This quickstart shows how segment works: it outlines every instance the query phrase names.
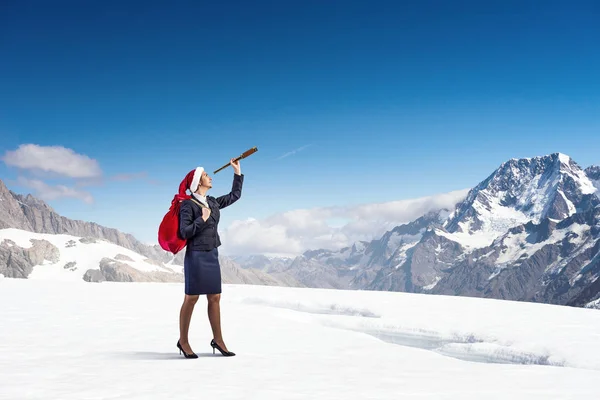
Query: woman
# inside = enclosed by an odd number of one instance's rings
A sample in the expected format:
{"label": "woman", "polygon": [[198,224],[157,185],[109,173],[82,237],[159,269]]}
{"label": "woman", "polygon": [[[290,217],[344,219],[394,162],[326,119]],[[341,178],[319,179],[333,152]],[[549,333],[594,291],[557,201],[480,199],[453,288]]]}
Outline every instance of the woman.
{"label": "woman", "polygon": [[182,202],[180,207],[179,222],[179,232],[181,237],[187,240],[184,262],[185,296],[180,312],[180,336],[177,346],[186,358],[197,358],[189,343],[188,334],[191,317],[196,303],[200,295],[207,295],[208,307],[208,315],[213,334],[213,339],[210,344],[214,353],[216,348],[225,356],[232,356],[236,354],[229,351],[224,343],[221,331],[220,316],[221,274],[218,256],[218,248],[221,244],[217,228],[220,218],[220,210],[236,202],[241,196],[243,177],[239,162],[231,158],[230,163],[234,170],[234,177],[231,193],[215,198],[206,194],[212,186],[212,179],[201,166],[189,172],[181,184],[192,193],[192,197]]}

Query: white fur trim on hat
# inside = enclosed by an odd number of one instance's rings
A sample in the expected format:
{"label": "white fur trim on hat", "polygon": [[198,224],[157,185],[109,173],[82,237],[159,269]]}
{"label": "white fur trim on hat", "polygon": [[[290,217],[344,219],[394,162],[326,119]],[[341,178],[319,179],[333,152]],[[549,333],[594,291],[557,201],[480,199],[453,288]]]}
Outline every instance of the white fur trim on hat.
{"label": "white fur trim on hat", "polygon": [[190,186],[190,190],[192,193],[196,191],[200,182],[200,180],[204,171],[204,167],[197,167],[194,173],[192,181]]}

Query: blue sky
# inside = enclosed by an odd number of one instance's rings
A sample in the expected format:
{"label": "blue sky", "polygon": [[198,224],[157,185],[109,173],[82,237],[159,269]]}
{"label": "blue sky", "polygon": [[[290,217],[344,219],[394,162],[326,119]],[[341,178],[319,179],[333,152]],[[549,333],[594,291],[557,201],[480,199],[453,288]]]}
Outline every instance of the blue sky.
{"label": "blue sky", "polygon": [[[473,187],[506,159],[564,152],[584,166],[600,163],[600,24],[600,6],[592,1],[502,2],[391,1],[179,2],[27,2],[4,3],[0,19],[0,154],[16,150],[20,145],[61,146],[96,161],[103,179],[92,182],[22,169],[0,163],[0,178],[17,193],[30,193],[34,187],[50,193],[57,184],[90,194],[91,203],[74,197],[55,198],[47,202],[63,215],[118,228],[145,241],[155,241],[157,227],[185,173],[199,165],[213,171],[248,148],[257,146],[259,151],[241,164],[246,181],[242,200],[223,215],[223,229],[236,220],[257,219],[300,208],[356,205],[422,197]],[[228,192],[233,171],[228,169],[214,176],[213,196]],[[131,173],[129,180],[110,179]],[[49,186],[31,185],[33,178]]]}

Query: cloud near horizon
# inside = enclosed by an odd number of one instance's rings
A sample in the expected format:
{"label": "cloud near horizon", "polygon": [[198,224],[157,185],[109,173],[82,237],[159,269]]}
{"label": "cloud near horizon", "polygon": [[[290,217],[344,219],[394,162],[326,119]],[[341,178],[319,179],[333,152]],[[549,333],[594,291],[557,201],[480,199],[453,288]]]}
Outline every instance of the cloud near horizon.
{"label": "cloud near horizon", "polygon": [[79,154],[72,150],[61,146],[42,146],[34,144],[23,144],[13,151],[7,151],[2,158],[6,165],[15,167],[35,173],[43,172],[70,178],[97,178],[102,176],[102,171],[97,161],[85,155]]}
{"label": "cloud near horizon", "polygon": [[90,193],[62,185],[50,185],[40,180],[20,177],[16,181],[23,186],[35,190],[37,197],[45,201],[55,200],[61,198],[74,198],[79,199],[89,204],[93,203],[94,199]]}
{"label": "cloud near horizon", "polygon": [[[19,176],[17,180],[22,186],[35,190],[34,195],[46,201],[64,198],[74,198],[79,199],[89,204],[93,202],[93,196],[88,192],[79,189],[83,187],[103,185],[106,181],[115,182],[128,182],[139,179],[148,179],[151,184],[156,182],[149,179],[146,172],[116,174],[110,177],[105,177],[98,161],[84,154],[80,154],[69,148],[61,146],[43,146],[35,144],[22,144],[15,150],[6,152],[1,159],[7,166],[11,166],[30,173],[34,178]],[[53,185],[40,179],[43,178],[57,178],[74,180],[73,187],[62,184]]]}
{"label": "cloud near horizon", "polygon": [[261,254],[266,253],[295,256],[307,250],[322,248],[336,250],[360,240],[370,241],[379,237],[396,226],[413,221],[428,212],[444,208],[453,209],[457,203],[466,197],[467,189],[421,198],[341,207],[332,207],[294,210],[273,215],[261,220],[250,218],[246,220],[236,220],[222,232],[224,252],[235,255]]}

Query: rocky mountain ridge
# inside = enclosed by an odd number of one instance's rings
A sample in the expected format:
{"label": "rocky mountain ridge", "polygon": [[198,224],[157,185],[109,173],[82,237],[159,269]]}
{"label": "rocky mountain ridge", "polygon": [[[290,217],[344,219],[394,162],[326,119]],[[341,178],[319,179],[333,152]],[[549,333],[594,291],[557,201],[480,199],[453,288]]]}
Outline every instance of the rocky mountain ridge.
{"label": "rocky mountain ridge", "polygon": [[[56,213],[52,208],[43,201],[29,194],[25,196],[12,192],[0,179],[0,229],[7,228],[15,228],[38,233],[65,234],[81,237],[88,237],[100,239],[105,239],[110,242],[134,251],[147,257],[162,262],[168,262],[173,259],[172,255],[166,252],[158,245],[150,246],[139,241],[133,235],[123,233],[116,229],[102,226],[93,222],[69,219]],[[175,259],[175,263],[183,265],[183,253],[179,253]]]}
{"label": "rocky mountain ridge", "polygon": [[[60,215],[43,201],[31,195],[25,196],[11,192],[0,179],[0,231],[11,228],[23,232],[14,232],[18,236],[23,235],[27,232],[54,235],[69,235],[73,237],[69,244],[61,245],[53,244],[55,237],[33,238],[18,246],[10,237],[0,240],[0,273],[7,277],[18,278],[28,278],[36,266],[61,262],[66,249],[73,246],[83,246],[101,241],[113,244],[143,256],[144,262],[160,267],[155,271],[140,271],[127,260],[115,258],[116,249],[101,259],[90,263],[85,251],[76,255],[79,262],[70,259],[64,263],[71,266],[65,269],[74,271],[81,265],[88,265],[88,270],[81,279],[91,282],[111,281],[116,280],[126,282],[136,281],[171,282],[183,282],[183,277],[179,267],[183,265],[184,250],[175,256],[165,251],[158,245],[150,246],[142,243],[130,234],[125,234],[116,229],[105,227],[95,223],[70,219]],[[254,270],[245,270],[232,260],[220,255],[223,283],[255,284],[289,286],[304,286],[293,278],[283,272],[273,276],[265,272]]]}
{"label": "rocky mountain ridge", "polygon": [[545,156],[508,160],[472,189],[454,209],[434,212],[387,232],[379,239],[368,242],[359,242],[338,251],[322,249],[309,251],[277,268],[290,274],[307,286],[473,296],[580,306],[592,306],[600,296],[600,234],[600,199],[597,192],[600,187],[600,167],[592,166],[584,170],[571,158],[561,153],[555,153]]}

